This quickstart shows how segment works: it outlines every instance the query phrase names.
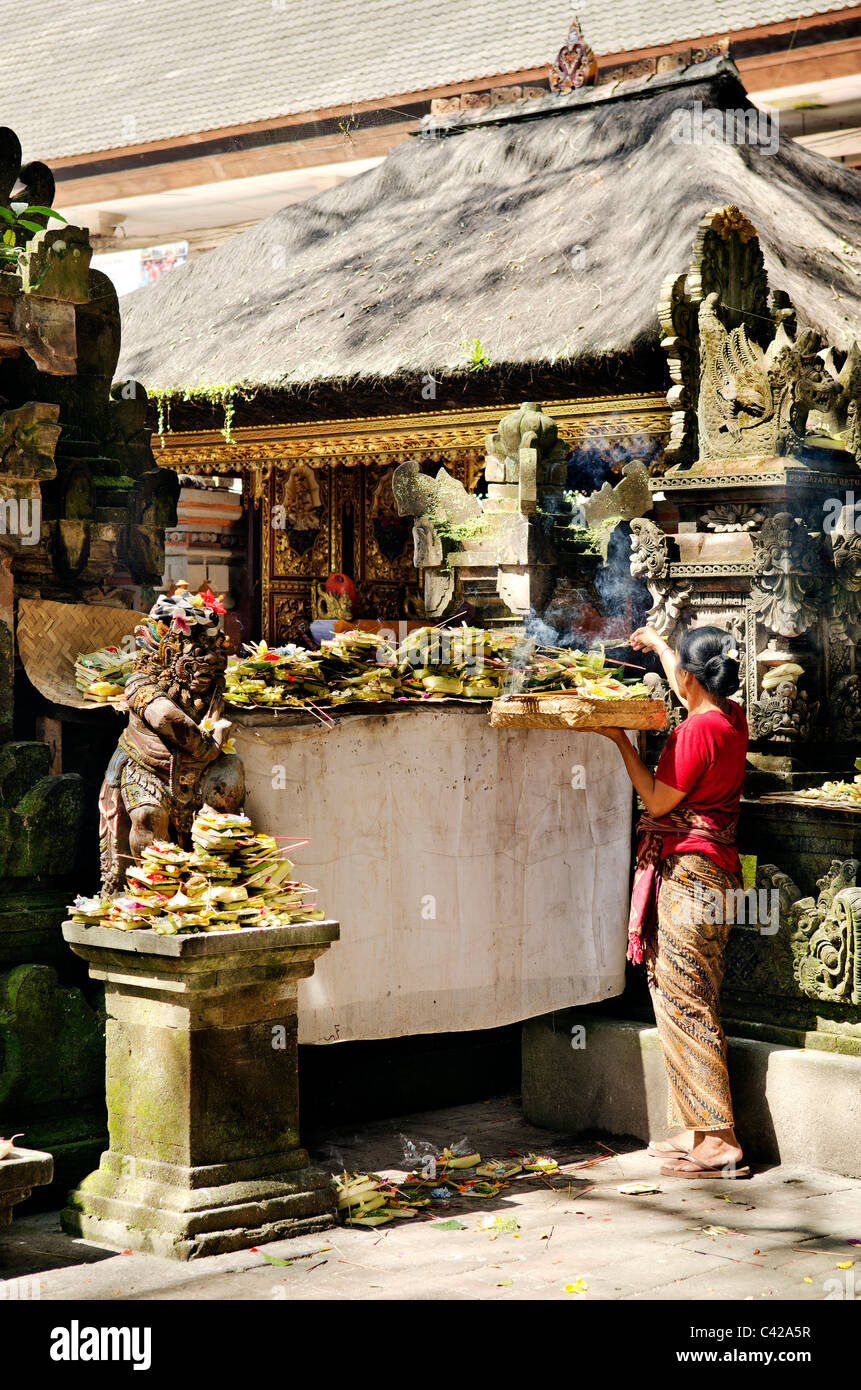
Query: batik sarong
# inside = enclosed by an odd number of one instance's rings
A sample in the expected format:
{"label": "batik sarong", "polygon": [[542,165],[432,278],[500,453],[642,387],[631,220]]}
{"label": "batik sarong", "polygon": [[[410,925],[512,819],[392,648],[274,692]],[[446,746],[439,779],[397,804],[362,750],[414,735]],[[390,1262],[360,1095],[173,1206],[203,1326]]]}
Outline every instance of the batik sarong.
{"label": "batik sarong", "polygon": [[741,878],[720,868],[703,853],[691,852],[668,855],[662,862],[657,909],[657,950],[647,956],[647,976],[669,1083],[667,1125],[707,1131],[733,1128],[733,1119],[726,1060],[726,1043],[719,1017],[719,997],[724,965],[724,950],[732,922],[734,898],[726,903],[726,893],[741,889]]}

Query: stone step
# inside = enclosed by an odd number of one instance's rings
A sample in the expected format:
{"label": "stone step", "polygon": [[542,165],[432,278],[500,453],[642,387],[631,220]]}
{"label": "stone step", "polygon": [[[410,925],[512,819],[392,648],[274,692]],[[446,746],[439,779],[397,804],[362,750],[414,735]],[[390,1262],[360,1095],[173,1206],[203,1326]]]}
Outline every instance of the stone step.
{"label": "stone step", "polygon": [[[599,1016],[586,1010],[572,1009],[536,1017],[523,1025],[522,1098],[524,1111],[530,1122],[574,1135],[592,1129],[648,1140],[666,1135],[666,1075],[656,1027],[641,1022]],[[736,1131],[746,1156],[753,1160],[814,1167],[854,1178],[861,1177],[861,1056],[785,1046],[728,1035],[728,1063]],[[571,1034],[574,1027],[582,1027],[583,1034]]]}

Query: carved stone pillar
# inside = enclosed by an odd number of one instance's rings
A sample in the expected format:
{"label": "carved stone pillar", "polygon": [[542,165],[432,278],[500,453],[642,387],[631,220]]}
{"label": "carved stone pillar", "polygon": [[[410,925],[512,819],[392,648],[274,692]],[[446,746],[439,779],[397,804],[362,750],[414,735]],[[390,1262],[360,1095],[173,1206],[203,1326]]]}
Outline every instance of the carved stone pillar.
{"label": "carved stone pillar", "polygon": [[107,1098],[110,1142],[98,1168],[71,1195],[62,1222],[68,1232],[125,1248],[181,1259],[234,1250],[333,1225],[335,1206],[330,1182],[298,1144],[297,981],[313,974],[313,963],[339,935],[337,922],[317,922],[293,926],[170,936],[65,923],[63,933],[72,950],[89,962],[90,976],[106,983]]}

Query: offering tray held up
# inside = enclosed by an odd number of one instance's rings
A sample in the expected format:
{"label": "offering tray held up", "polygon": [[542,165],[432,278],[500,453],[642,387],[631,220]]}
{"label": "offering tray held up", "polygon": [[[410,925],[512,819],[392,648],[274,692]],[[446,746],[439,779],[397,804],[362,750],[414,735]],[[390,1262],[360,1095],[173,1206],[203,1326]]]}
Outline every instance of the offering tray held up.
{"label": "offering tray held up", "polygon": [[494,700],[491,709],[491,723],[494,727],[558,729],[562,728],[617,727],[635,729],[660,729],[666,726],[666,708],[661,700],[639,697],[602,698],[584,695],[574,691],[541,691],[532,693],[522,693]]}

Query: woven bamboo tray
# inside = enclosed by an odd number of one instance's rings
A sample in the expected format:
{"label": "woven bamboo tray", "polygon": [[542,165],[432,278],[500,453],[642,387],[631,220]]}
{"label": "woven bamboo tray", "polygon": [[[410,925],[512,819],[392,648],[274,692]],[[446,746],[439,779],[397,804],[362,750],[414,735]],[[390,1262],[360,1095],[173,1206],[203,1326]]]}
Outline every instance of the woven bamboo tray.
{"label": "woven bamboo tray", "polygon": [[491,724],[496,727],[520,728],[571,729],[595,727],[618,727],[632,729],[662,729],[666,723],[666,708],[662,701],[649,698],[629,698],[607,699],[581,696],[575,692],[543,692],[534,694],[522,694],[492,701]]}
{"label": "woven bamboo tray", "polygon": [[20,599],[16,636],[21,659],[28,677],[37,690],[53,703],[81,710],[105,710],[110,705],[85,699],[75,683],[75,659],[79,653],[89,653],[110,645],[119,645],[148,615],[131,609],[43,600]]}

